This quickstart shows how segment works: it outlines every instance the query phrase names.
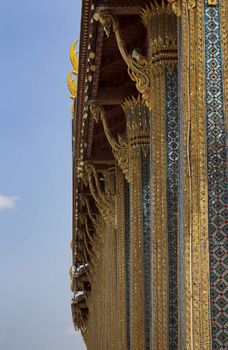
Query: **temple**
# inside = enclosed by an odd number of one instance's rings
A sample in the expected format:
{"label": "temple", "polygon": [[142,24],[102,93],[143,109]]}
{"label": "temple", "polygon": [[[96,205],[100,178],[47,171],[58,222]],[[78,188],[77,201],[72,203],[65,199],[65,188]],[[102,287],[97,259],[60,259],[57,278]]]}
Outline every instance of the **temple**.
{"label": "temple", "polygon": [[227,349],[227,303],[228,297],[227,268],[227,164],[226,143],[228,80],[228,39],[227,26],[228,0],[83,0],[79,52],[74,41],[70,50],[72,69],[67,79],[72,101],[73,193],[73,222],[71,284],[73,296],[71,305],[74,326],[81,331],[88,350],[210,350]]}

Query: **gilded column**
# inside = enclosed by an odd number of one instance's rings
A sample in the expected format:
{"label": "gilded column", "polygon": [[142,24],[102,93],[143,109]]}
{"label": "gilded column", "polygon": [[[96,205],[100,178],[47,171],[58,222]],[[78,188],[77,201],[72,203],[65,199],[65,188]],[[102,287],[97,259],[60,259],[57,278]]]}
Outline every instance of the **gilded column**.
{"label": "gilded column", "polygon": [[125,272],[126,281],[125,279],[126,291],[126,334],[127,344],[126,348],[127,350],[131,350],[131,333],[130,312],[130,303],[131,285],[130,281],[131,275],[131,261],[130,256],[131,252],[130,245],[130,193],[129,184],[125,179],[124,184],[124,204],[125,208],[124,212],[125,216],[125,268],[126,274]]}
{"label": "gilded column", "polygon": [[129,185],[124,177],[123,173],[117,165],[116,170],[116,207],[117,225],[116,229],[117,237],[117,276],[118,318],[118,349],[130,350],[130,319],[129,315],[130,311],[130,228]]}
{"label": "gilded column", "polygon": [[[118,347],[118,337],[117,290],[117,250],[115,210],[115,176],[113,169],[99,170],[95,169],[92,164],[87,163],[85,167],[86,175],[84,180],[88,183],[91,194],[102,218],[99,238],[99,244],[98,248],[99,254],[95,267],[93,281],[90,295],[88,299],[89,315],[86,341],[88,350],[101,350],[109,349],[116,350]],[[101,185],[101,178],[104,185]]]}
{"label": "gilded column", "polygon": [[209,261],[207,231],[207,192],[205,154],[206,147],[205,132],[205,104],[204,100],[205,88],[204,70],[203,49],[203,12],[202,2],[197,3],[197,8],[189,8],[188,2],[183,2],[182,20],[183,40],[183,92],[184,144],[185,152],[184,156],[185,180],[184,188],[185,192],[184,204],[185,230],[185,260],[186,276],[185,280],[186,292],[186,349],[194,349],[211,348],[209,306],[209,290],[208,286],[209,270]]}
{"label": "gilded column", "polygon": [[151,229],[153,252],[152,262],[153,270],[153,308],[152,347],[160,350],[173,349],[178,349],[179,344],[178,335],[179,331],[178,326],[178,211],[178,189],[179,146],[178,93],[177,54],[177,20],[175,15],[172,11],[170,5],[162,1],[161,6],[157,3],[146,6],[142,13],[143,22],[147,30],[148,40],[148,46],[147,61],[149,66],[150,86],[151,134],[151,138],[152,197],[152,225]]}
{"label": "gilded column", "polygon": [[115,168],[116,176],[116,199],[115,206],[116,226],[117,262],[116,260],[117,268],[117,295],[118,301],[117,305],[118,313],[117,331],[118,337],[118,349],[130,349],[130,320],[129,316],[130,310],[130,227],[129,204],[129,187],[127,180],[129,181],[129,145],[126,137],[118,135],[118,141],[114,138],[108,126],[106,119],[106,115],[104,107],[98,104],[91,104],[90,110],[96,122],[102,121],[106,137],[112,148],[112,151],[117,163]]}
{"label": "gilded column", "polygon": [[131,328],[130,341],[132,350],[144,349],[148,350],[151,349],[151,246],[150,223],[150,172],[149,137],[149,121],[150,115],[148,110],[140,97],[138,99],[132,98],[125,101],[122,106],[126,116],[127,126],[127,135],[129,146],[129,170],[130,192],[130,282],[130,330]]}

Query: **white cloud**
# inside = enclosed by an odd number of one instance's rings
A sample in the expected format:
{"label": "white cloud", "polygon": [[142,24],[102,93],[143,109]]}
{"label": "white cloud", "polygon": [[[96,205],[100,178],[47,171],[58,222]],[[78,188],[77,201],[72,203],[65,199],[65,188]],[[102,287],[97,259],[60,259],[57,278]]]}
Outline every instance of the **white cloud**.
{"label": "white cloud", "polygon": [[0,210],[9,209],[15,207],[15,203],[19,198],[20,197],[14,196],[8,196],[0,195]]}

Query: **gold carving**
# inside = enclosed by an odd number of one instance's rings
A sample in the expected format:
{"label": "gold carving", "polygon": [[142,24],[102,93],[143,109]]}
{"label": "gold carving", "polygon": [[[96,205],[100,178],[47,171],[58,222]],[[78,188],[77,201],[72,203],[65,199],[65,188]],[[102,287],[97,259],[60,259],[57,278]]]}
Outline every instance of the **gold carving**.
{"label": "gold carving", "polygon": [[150,113],[145,103],[142,99],[140,95],[137,98],[133,97],[125,99],[121,106],[125,114],[127,127],[127,136],[129,145],[129,149],[134,150],[130,152],[144,151],[143,152],[148,154],[150,141],[149,137],[150,131]]}
{"label": "gold carving", "polygon": [[114,16],[107,12],[103,11],[94,15],[94,19],[100,22],[109,38],[112,29],[113,33],[114,32],[119,50],[122,56],[128,67],[128,73],[132,80],[136,83],[136,87],[140,93],[141,93],[146,105],[149,106],[149,89],[150,91],[149,70],[148,61],[141,54],[134,50],[132,55],[129,54],[126,48],[120,28],[119,24],[117,20]]}
{"label": "gold carving", "polygon": [[[88,214],[86,213],[79,213],[78,218],[79,216],[79,223],[80,221],[83,226],[83,230],[82,228],[80,233],[80,227],[78,230],[78,234],[77,234],[79,238],[83,239],[87,238],[91,245],[94,247],[97,241],[97,237],[95,236],[95,232],[91,233],[91,229],[89,226],[88,218]],[[81,237],[80,235],[81,233]]]}
{"label": "gold carving", "polygon": [[96,241],[93,237],[91,233],[89,231],[87,219],[86,215],[82,214],[80,214],[80,216],[79,220],[81,220],[85,226],[83,228],[79,228],[78,231],[78,237],[81,242],[82,242],[85,249],[94,265],[96,264],[97,255],[96,246]]}
{"label": "gold carving", "polygon": [[132,51],[132,56],[129,56],[128,65],[128,73],[132,80],[135,81],[137,90],[140,92],[144,101],[146,106],[149,107],[150,103],[149,98],[150,85],[149,76],[149,68],[148,61],[136,50]]}
{"label": "gold carving", "polygon": [[194,9],[196,6],[196,1],[198,0],[189,0],[188,3],[188,8],[190,9]]}
{"label": "gold carving", "polygon": [[166,0],[171,4],[172,8],[172,11],[179,17],[181,14],[181,0]]}
{"label": "gold carving", "polygon": [[82,294],[78,296],[73,298],[72,301],[71,306],[73,322],[76,330],[81,330],[82,333],[82,335],[86,328],[87,319],[87,316],[83,315],[81,310],[79,306],[80,303],[85,303],[85,296],[86,295]]}
{"label": "gold carving", "polygon": [[218,0],[208,0],[208,5],[212,6],[216,6],[218,4]]}
{"label": "gold carving", "polygon": [[105,111],[103,107],[103,106],[96,104],[92,104],[90,107],[91,112],[93,116],[97,123],[100,119],[102,122],[106,137],[112,148],[112,151],[114,156],[117,161],[118,164],[122,170],[125,175],[127,180],[129,180],[129,166],[128,162],[129,154],[129,150],[127,141],[123,139],[119,134],[118,137],[118,141],[115,140],[111,133],[111,132],[108,127],[107,124],[105,116]]}
{"label": "gold carving", "polygon": [[169,3],[167,4],[163,1],[161,5],[156,2],[154,6],[151,2],[150,6],[146,5],[141,13],[141,17],[145,26],[147,30],[149,41],[148,56],[150,63],[150,67],[154,74],[158,74],[158,68],[161,67],[168,69],[171,74],[177,63],[177,19],[175,15],[172,11]]}
{"label": "gold carving", "polygon": [[76,47],[78,42],[78,40],[77,40],[73,42],[70,48],[70,58],[73,69],[71,71],[68,75],[67,78],[67,82],[70,93],[71,94],[70,97],[73,101],[72,106],[72,119],[74,116],[74,101],[76,97],[77,93],[77,85],[78,67],[79,63],[78,58],[78,51],[76,51]]}
{"label": "gold carving", "polygon": [[[92,164],[87,163],[85,166],[85,170],[87,177],[88,182],[91,193],[96,203],[98,209],[102,216],[105,221],[109,223],[110,221],[112,224],[114,228],[116,224],[115,221],[115,198],[113,194],[108,190],[106,189],[102,189],[101,183],[99,178],[98,173],[95,168]],[[102,178],[104,181],[105,183],[105,178]]]}
{"label": "gold carving", "polygon": [[70,272],[71,282],[71,289],[73,293],[78,293],[76,292],[83,291],[83,293],[85,289],[84,286],[85,281],[89,283],[89,279],[87,273],[88,265],[87,267],[83,266],[77,269],[75,267],[71,268]]}
{"label": "gold carving", "polygon": [[[89,197],[80,193],[78,198],[83,206],[83,212],[78,214],[78,222],[79,226],[77,229],[77,242],[81,242],[82,247],[81,248],[84,254],[84,264],[86,263],[88,264],[87,269],[89,279],[92,284],[94,281],[95,273],[97,262],[99,258],[99,250],[102,234],[104,227],[103,221],[100,214],[96,212],[96,214],[92,213],[88,198]],[[87,209],[87,212],[84,210]]]}
{"label": "gold carving", "polygon": [[85,204],[87,209],[88,215],[93,225],[96,232],[97,238],[101,239],[101,235],[103,227],[103,221],[100,214],[98,213],[92,213],[91,207],[89,201],[88,196],[85,195],[80,193],[79,196],[79,198],[81,202],[85,207]]}

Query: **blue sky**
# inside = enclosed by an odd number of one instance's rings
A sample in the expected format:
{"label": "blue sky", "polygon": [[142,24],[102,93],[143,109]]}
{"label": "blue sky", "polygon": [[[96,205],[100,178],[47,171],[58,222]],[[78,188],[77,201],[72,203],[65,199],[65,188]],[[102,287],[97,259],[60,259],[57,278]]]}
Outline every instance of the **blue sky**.
{"label": "blue sky", "polygon": [[68,52],[71,42],[79,37],[81,0],[0,0],[0,158],[1,162],[0,183],[0,350],[85,350],[80,334],[73,332],[70,307],[69,267],[71,262],[71,254],[69,246],[71,238],[71,112],[69,95],[66,84],[66,77],[71,68]]}

